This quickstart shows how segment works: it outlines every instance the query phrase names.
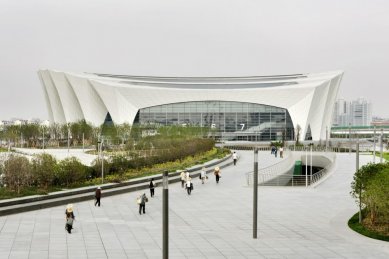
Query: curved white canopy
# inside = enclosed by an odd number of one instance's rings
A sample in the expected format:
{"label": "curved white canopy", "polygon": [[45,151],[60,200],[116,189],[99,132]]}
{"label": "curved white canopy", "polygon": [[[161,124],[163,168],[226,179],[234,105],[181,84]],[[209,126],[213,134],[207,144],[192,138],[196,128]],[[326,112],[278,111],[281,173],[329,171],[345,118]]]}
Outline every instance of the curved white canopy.
{"label": "curved white canopy", "polygon": [[326,127],[330,128],[334,104],[336,99],[343,72],[339,71],[323,73],[267,76],[237,77],[156,77],[82,73],[80,74],[41,69],[38,73],[42,83],[46,99],[50,121],[57,123],[75,122],[83,119],[95,125],[103,123],[108,111],[115,123],[128,123],[132,124],[139,109],[147,107],[172,103],[199,101],[225,101],[246,102],[280,107],[288,110],[294,125],[300,125],[304,137],[309,125],[313,140],[325,139]]}

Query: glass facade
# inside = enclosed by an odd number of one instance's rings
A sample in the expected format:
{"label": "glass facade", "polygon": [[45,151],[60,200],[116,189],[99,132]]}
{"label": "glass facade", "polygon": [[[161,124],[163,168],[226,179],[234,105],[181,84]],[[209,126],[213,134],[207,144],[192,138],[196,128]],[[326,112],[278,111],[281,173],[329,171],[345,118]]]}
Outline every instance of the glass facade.
{"label": "glass facade", "polygon": [[284,137],[285,140],[294,140],[294,129],[292,121],[287,110],[282,108],[258,104],[239,102],[215,101],[201,101],[195,102],[176,103],[150,107],[139,110],[138,114],[134,122],[143,125],[172,125],[195,126],[213,128],[219,136],[229,139],[242,139],[256,141],[267,141],[280,140]]}

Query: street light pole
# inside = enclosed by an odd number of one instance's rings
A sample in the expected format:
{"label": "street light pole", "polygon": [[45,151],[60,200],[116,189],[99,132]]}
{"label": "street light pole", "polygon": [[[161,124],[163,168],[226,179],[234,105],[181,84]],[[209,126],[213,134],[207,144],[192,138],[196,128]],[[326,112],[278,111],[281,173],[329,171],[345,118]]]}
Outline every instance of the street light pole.
{"label": "street light pole", "polygon": [[67,133],[68,137],[67,135],[68,139],[68,157],[69,155],[70,149],[69,151],[70,147],[70,130],[69,126],[70,126],[68,122],[68,135]]}
{"label": "street light pole", "polygon": [[312,165],[313,161],[312,161],[313,159],[312,158],[313,152],[312,154],[313,149],[312,151],[313,147],[313,143],[312,142],[310,149],[310,184],[312,184],[312,176],[313,170]]}
{"label": "street light pole", "polygon": [[45,133],[44,135],[45,131],[44,133],[45,130],[43,125],[42,130],[43,130],[42,137],[42,149],[44,149],[44,143],[45,145],[44,141],[44,137]]}
{"label": "street light pole", "polygon": [[305,176],[306,188],[308,185],[308,150],[306,147],[306,157],[305,159],[306,169],[305,173],[306,177]]}
{"label": "street light pole", "polygon": [[[359,169],[359,139],[357,136],[356,147],[356,173]],[[359,223],[363,222],[362,221],[362,217],[361,208],[362,207],[361,200],[361,191],[359,194]]]}
{"label": "street light pole", "polygon": [[254,149],[254,170],[253,189],[253,234],[253,239],[257,239],[257,227],[258,207],[258,149],[256,146]]}
{"label": "street light pole", "polygon": [[101,166],[101,171],[102,185],[104,182],[104,161],[103,146],[103,136],[101,139],[100,149],[101,157],[102,168]]}
{"label": "street light pole", "polygon": [[351,123],[349,123],[349,153],[351,156]]}
{"label": "street light pole", "polygon": [[359,139],[357,136],[356,147],[356,171],[360,170],[359,169]]}
{"label": "street light pole", "polygon": [[168,171],[164,171],[162,180],[163,186],[163,218],[162,222],[163,226],[163,259],[168,259],[169,249],[168,241],[169,237],[169,229],[168,210],[168,206],[169,208],[168,201]]}
{"label": "street light pole", "polygon": [[373,141],[373,163],[375,163],[376,157],[376,126],[374,125]]}
{"label": "street light pole", "polygon": [[381,128],[380,144],[380,163],[383,163],[383,128]]}
{"label": "street light pole", "polygon": [[328,126],[326,126],[326,137],[325,150],[327,153],[328,145]]}

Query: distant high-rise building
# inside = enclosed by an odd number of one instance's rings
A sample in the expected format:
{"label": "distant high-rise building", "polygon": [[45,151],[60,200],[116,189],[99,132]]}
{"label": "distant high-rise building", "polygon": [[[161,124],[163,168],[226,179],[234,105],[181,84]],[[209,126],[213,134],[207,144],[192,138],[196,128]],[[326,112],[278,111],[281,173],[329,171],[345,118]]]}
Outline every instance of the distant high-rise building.
{"label": "distant high-rise building", "polygon": [[333,126],[370,126],[372,119],[372,106],[370,102],[363,98],[359,98],[359,99],[349,102],[342,99],[338,99],[335,104],[333,116]]}

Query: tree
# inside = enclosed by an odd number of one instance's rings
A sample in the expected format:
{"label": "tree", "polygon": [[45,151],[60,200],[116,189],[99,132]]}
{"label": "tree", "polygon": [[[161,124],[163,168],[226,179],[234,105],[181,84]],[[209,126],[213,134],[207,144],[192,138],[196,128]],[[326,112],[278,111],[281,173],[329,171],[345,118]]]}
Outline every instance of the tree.
{"label": "tree", "polygon": [[31,186],[34,180],[31,173],[31,166],[29,160],[25,157],[16,155],[12,155],[4,162],[3,169],[3,183],[6,184],[9,189],[15,191],[19,194],[21,189],[27,186]]}
{"label": "tree", "polygon": [[124,145],[128,140],[130,136],[131,132],[131,125],[127,123],[122,124],[118,125],[117,126],[117,133],[118,135],[121,139],[121,144]]}
{"label": "tree", "polygon": [[40,129],[40,126],[36,124],[25,124],[27,125],[22,125],[21,128],[24,138],[27,142],[29,147],[35,147],[37,146],[38,138],[40,138],[42,137]]}
{"label": "tree", "polygon": [[364,194],[367,189],[367,187],[372,179],[374,179],[374,176],[378,174],[380,172],[384,170],[389,166],[388,164],[375,164],[369,163],[369,164],[362,166],[354,175],[353,180],[351,184],[351,189],[352,189],[350,193],[356,200],[359,206],[360,210],[365,206],[369,204],[369,202],[364,198],[366,197]]}
{"label": "tree", "polygon": [[81,143],[84,135],[84,140],[90,141],[92,137],[93,133],[93,127],[84,120],[80,120],[80,121],[73,123],[70,124],[70,130],[72,138],[79,143]]}
{"label": "tree", "polygon": [[44,153],[35,156],[32,161],[32,171],[37,181],[38,186],[42,187],[47,190],[49,186],[51,186],[54,180],[57,173],[58,168],[56,159],[52,156],[48,154]]}
{"label": "tree", "polygon": [[64,185],[68,187],[73,184],[82,182],[87,179],[87,174],[88,170],[87,169],[78,159],[74,157],[70,157],[63,160],[59,162],[56,180],[57,184],[62,185]]}
{"label": "tree", "polygon": [[374,174],[366,185],[364,191],[362,195],[362,200],[366,206],[369,217],[370,223],[374,225],[377,221],[380,222],[389,222],[389,172],[389,168],[385,168],[375,174]]}

